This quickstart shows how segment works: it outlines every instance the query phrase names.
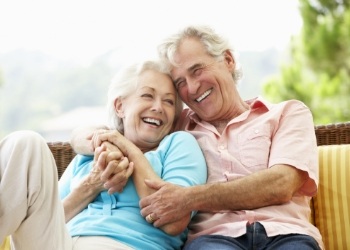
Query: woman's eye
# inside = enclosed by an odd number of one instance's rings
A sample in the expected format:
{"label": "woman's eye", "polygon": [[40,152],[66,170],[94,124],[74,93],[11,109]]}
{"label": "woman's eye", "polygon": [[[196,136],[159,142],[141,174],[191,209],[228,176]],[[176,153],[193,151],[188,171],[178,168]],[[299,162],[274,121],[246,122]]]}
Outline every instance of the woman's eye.
{"label": "woman's eye", "polygon": [[170,105],[174,105],[175,103],[175,101],[171,99],[168,99],[164,101],[170,104]]}
{"label": "woman's eye", "polygon": [[148,98],[152,98],[152,95],[150,94],[142,94],[141,97]]}

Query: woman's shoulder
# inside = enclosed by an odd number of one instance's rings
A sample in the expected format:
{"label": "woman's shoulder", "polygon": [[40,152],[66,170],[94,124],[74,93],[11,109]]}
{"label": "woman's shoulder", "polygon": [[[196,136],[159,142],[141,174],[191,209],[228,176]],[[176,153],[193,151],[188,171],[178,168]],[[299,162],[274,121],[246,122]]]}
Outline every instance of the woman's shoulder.
{"label": "woman's shoulder", "polygon": [[75,157],[76,165],[81,165],[87,162],[89,162],[93,160],[93,156],[88,155],[84,155],[78,154]]}
{"label": "woman's shoulder", "polygon": [[[196,140],[194,136],[188,132],[184,131],[175,131],[177,132],[173,132],[167,136],[168,139],[175,140],[187,140],[191,141],[192,140]],[[166,139],[165,137],[164,139]]]}
{"label": "woman's shoulder", "polygon": [[194,136],[191,134],[187,132],[183,131],[175,131],[177,132],[173,132],[165,137],[164,137],[159,146],[159,148],[165,148],[169,149],[169,147],[171,148],[178,147],[183,145],[190,146],[194,144],[197,144],[197,142]]}
{"label": "woman's shoulder", "polygon": [[86,165],[90,164],[93,160],[93,156],[92,156],[77,154],[73,159],[71,163],[70,163],[73,173],[75,173],[81,171]]}

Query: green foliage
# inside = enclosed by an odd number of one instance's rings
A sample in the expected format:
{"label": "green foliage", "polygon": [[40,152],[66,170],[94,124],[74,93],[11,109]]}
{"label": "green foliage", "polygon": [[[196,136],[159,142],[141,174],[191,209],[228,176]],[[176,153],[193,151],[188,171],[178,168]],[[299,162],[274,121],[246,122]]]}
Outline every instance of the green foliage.
{"label": "green foliage", "polygon": [[313,1],[307,0],[300,0],[300,12],[303,19],[303,27],[299,37],[295,37],[291,46],[292,63],[282,66],[280,75],[270,79],[264,84],[263,91],[265,96],[273,101],[280,101],[290,99],[299,99],[309,106],[314,116],[314,120],[316,124],[332,123],[350,120],[350,114],[349,110],[350,104],[350,35],[350,1],[344,1],[318,0]]}

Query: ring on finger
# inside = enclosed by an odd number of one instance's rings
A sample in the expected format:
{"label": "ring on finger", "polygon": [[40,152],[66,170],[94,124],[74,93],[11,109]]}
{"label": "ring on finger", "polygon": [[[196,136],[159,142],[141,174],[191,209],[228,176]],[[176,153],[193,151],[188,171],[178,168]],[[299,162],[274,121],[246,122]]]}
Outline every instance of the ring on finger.
{"label": "ring on finger", "polygon": [[153,223],[156,219],[151,215],[153,214],[148,214],[146,217],[146,221],[150,223]]}

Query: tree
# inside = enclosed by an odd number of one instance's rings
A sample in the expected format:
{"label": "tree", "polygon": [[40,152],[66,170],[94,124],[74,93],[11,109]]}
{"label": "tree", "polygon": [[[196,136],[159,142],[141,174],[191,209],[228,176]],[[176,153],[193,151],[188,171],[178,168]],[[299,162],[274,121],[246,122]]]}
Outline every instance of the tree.
{"label": "tree", "polygon": [[314,116],[314,123],[319,124],[332,123],[350,120],[350,36],[350,0],[300,0],[300,11],[303,21],[303,26],[300,35],[293,38],[291,42],[291,60],[288,64],[281,66],[280,75],[275,76],[266,82],[263,87],[263,91],[265,96],[273,101],[281,101],[289,99],[299,99],[309,106]]}

